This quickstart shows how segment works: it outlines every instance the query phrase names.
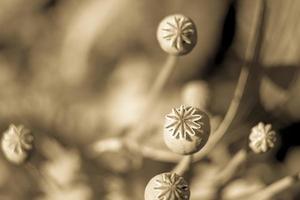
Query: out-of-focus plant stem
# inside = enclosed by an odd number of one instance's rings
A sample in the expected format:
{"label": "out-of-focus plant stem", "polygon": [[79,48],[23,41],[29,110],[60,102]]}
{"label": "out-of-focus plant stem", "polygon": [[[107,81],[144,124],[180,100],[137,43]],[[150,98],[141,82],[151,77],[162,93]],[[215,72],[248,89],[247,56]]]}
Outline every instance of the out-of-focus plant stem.
{"label": "out-of-focus plant stem", "polygon": [[[168,151],[167,151],[155,148],[145,145],[139,145],[136,141],[132,140],[127,140],[127,144],[130,145],[131,150],[138,152],[142,154],[144,158],[148,158],[154,160],[164,162],[172,162],[170,163],[178,162],[182,157],[181,155],[173,153],[174,152]],[[112,151],[115,152],[120,151],[123,145],[125,144],[123,139],[119,137],[120,138],[113,138],[105,139],[98,141],[91,146],[87,150],[89,157],[96,157],[100,154]]]}
{"label": "out-of-focus plant stem", "polygon": [[146,126],[151,118],[151,114],[157,100],[162,91],[170,77],[175,69],[178,58],[178,56],[169,55],[166,61],[154,82],[149,92],[149,94],[143,111],[141,114],[137,123],[133,128],[128,134],[128,137],[132,139],[137,140],[143,136],[143,133],[146,127]]}
{"label": "out-of-focus plant stem", "polygon": [[215,146],[221,139],[227,131],[237,113],[238,109],[240,105],[241,99],[245,89],[248,78],[249,73],[249,69],[245,66],[244,66],[241,71],[237,85],[234,95],[231,102],[228,110],[222,122],[217,129],[212,135],[212,136],[208,141],[208,142],[201,151],[195,154],[195,161],[200,160],[208,154]]}
{"label": "out-of-focus plant stem", "polygon": [[238,171],[238,169],[247,159],[248,152],[244,149],[241,149],[234,155],[226,166],[220,171],[215,180],[216,184],[221,186],[221,187],[230,181]]}
{"label": "out-of-focus plant stem", "polygon": [[[178,56],[169,55],[166,61],[158,75],[149,93],[148,99],[148,103],[150,106],[145,109],[147,114],[147,111],[151,110],[151,106],[158,97],[169,79],[175,69],[177,60],[178,60]],[[147,110],[148,109],[150,110]]]}
{"label": "out-of-focus plant stem", "polygon": [[190,167],[192,163],[193,156],[191,155],[186,155],[188,156],[183,156],[185,157],[181,160],[183,161],[179,163],[172,171],[172,172],[177,174],[179,175],[183,175]]}
{"label": "out-of-focus plant stem", "polygon": [[275,182],[268,186],[257,192],[253,195],[248,198],[245,199],[247,200],[254,200],[252,199],[266,200],[270,199],[276,195],[277,194],[291,187],[300,181],[300,173],[297,173],[297,174],[290,176],[285,177]]}
{"label": "out-of-focus plant stem", "polygon": [[24,165],[27,170],[33,177],[37,181],[39,181],[46,185],[45,186],[49,187],[53,190],[55,190],[61,188],[61,187],[57,182],[52,179],[49,178],[43,173],[34,165],[28,162]]}
{"label": "out-of-focus plant stem", "polygon": [[[259,1],[257,5],[256,12],[254,16],[254,22],[252,30],[245,54],[245,62],[241,70],[237,85],[235,90],[234,95],[230,104],[227,112],[222,122],[209,140],[207,145],[199,152],[195,156],[195,161],[200,160],[209,153],[222,138],[229,128],[235,117],[238,112],[240,105],[247,83],[249,77],[250,67],[256,67],[258,57],[259,57],[263,35],[264,26],[265,18],[265,1]],[[252,62],[249,64],[246,62],[250,60]]]}

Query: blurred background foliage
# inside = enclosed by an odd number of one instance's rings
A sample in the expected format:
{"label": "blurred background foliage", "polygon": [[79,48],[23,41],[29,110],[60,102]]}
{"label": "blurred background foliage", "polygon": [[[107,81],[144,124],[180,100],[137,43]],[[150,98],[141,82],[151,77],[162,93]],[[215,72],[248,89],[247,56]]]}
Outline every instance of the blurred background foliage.
{"label": "blurred background foliage", "polygon": [[[163,117],[171,108],[182,103],[183,89],[192,81],[202,81],[209,92],[203,92],[209,99],[207,110],[211,115],[215,127],[226,111],[232,96],[243,60],[248,60],[244,56],[253,23],[253,15],[255,7],[259,0],[191,0],[187,1],[179,0],[150,1],[138,0],[0,0],[0,131],[4,131],[10,123],[23,124],[32,130],[38,142],[37,149],[40,153],[32,156],[32,160],[44,174],[55,179],[63,185],[63,189],[52,190],[27,173],[25,169],[9,164],[0,154],[0,199],[49,199],[53,200],[68,199],[76,200],[95,199],[120,200],[133,199],[143,199],[143,190],[148,179],[159,172],[170,170],[172,165],[143,159],[126,152],[92,156],[86,150],[97,140],[119,135],[137,120],[147,97],[147,92],[166,58],[166,54],[160,48],[156,40],[156,29],[159,22],[164,16],[175,13],[182,13],[194,19],[198,29],[198,43],[192,53],[179,59],[177,68],[156,105],[154,116],[148,128],[152,136],[145,141],[150,145],[165,148],[161,137]],[[267,155],[256,159],[264,162],[257,164],[255,160],[244,172],[246,175],[238,179],[225,189],[223,197],[228,199],[241,191],[254,192],[259,188],[283,176],[299,170],[300,154],[299,141],[296,136],[299,132],[300,102],[299,56],[300,52],[300,0],[267,0],[266,22],[259,63],[262,70],[251,79],[245,103],[246,107],[240,114],[239,118],[223,141],[209,156],[210,162],[195,166],[191,174],[192,189],[196,190],[194,199],[209,199],[214,192],[208,181],[217,169],[221,167],[229,160],[233,153],[244,144],[251,127],[259,121],[265,121],[273,124],[276,129],[280,131],[282,145]],[[285,200],[296,198],[297,193],[289,191],[276,198]]]}

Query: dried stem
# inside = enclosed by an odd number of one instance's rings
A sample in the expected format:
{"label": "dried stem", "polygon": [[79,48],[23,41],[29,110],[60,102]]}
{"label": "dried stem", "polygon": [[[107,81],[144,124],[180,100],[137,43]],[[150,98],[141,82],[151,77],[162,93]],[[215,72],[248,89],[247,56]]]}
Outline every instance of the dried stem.
{"label": "dried stem", "polygon": [[134,151],[136,152],[140,152],[143,156],[144,158],[148,158],[154,160],[164,162],[178,162],[182,157],[181,155],[173,153],[174,152],[162,150],[147,146],[148,145],[139,145],[136,141],[132,140],[122,140],[122,138],[108,138],[110,139],[106,139],[98,141],[91,146],[90,145],[90,149],[87,149],[87,155],[94,158],[103,153],[113,151],[120,151],[123,145],[130,145],[129,148]]}
{"label": "dried stem", "polygon": [[265,200],[270,199],[276,195],[277,194],[291,187],[300,181],[300,173],[297,173],[296,175],[290,176],[285,177],[275,182],[261,190],[257,192],[253,195],[246,199],[250,200],[254,199]]}
{"label": "dried stem", "polygon": [[241,150],[237,152],[234,156],[225,167],[220,171],[215,180],[216,184],[222,186],[230,181],[234,176],[237,172],[239,167],[246,161],[248,153],[247,152],[245,149],[241,149]]}
{"label": "dried stem", "polygon": [[244,66],[240,74],[236,89],[228,110],[222,122],[217,129],[210,139],[209,138],[208,142],[201,151],[195,154],[195,161],[201,160],[204,157],[212,150],[221,139],[227,131],[236,115],[239,107],[240,105],[241,99],[244,93],[247,81],[248,80],[249,70],[246,66]]}
{"label": "dried stem", "polygon": [[153,84],[152,88],[150,90],[145,107],[139,119],[143,119],[142,120],[138,120],[137,124],[133,129],[128,135],[131,138],[137,140],[143,136],[143,131],[144,131],[147,124],[151,118],[151,116],[149,116],[149,114],[153,108],[156,101],[160,94],[170,77],[176,66],[176,61],[177,63],[178,58],[177,56],[169,55],[166,61]]}
{"label": "dried stem", "polygon": [[[148,104],[152,105],[154,100],[155,101],[161,92],[169,78],[174,70],[176,66],[176,62],[177,62],[178,58],[177,56],[169,55],[157,78],[154,83],[150,91]],[[151,107],[146,107],[150,110],[151,110]],[[147,112],[147,109],[146,110]]]}
{"label": "dried stem", "polygon": [[[231,102],[227,112],[222,122],[214,133],[206,146],[200,152],[195,155],[195,161],[200,160],[210,152],[216,145],[221,139],[227,131],[232,123],[235,117],[240,106],[241,100],[243,96],[249,76],[250,67],[257,67],[255,65],[258,59],[260,52],[263,35],[265,16],[265,1],[259,1],[257,10],[254,16],[254,22],[252,30],[245,54],[245,62],[242,68],[234,95]],[[247,63],[248,59],[253,62]]]}
{"label": "dried stem", "polygon": [[184,157],[180,163],[172,170],[172,172],[182,176],[190,167],[192,163],[193,156],[191,155],[186,155],[188,156],[184,156]]}
{"label": "dried stem", "polygon": [[54,190],[61,187],[57,182],[51,179],[50,179],[46,176],[34,165],[28,162],[24,165],[25,167],[32,176],[38,181],[42,181],[44,185],[45,184],[48,187],[52,188]]}
{"label": "dried stem", "polygon": [[181,155],[173,153],[174,152],[168,151],[167,151],[143,145],[142,147],[141,145],[139,150],[140,150],[143,156],[143,157],[158,161],[164,162],[168,162],[175,163],[179,161],[182,157]]}

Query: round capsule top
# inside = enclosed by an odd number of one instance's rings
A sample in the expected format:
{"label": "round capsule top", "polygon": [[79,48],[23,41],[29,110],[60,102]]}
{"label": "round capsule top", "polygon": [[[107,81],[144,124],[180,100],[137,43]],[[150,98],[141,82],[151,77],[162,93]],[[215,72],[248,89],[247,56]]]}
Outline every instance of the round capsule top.
{"label": "round capsule top", "polygon": [[191,154],[196,152],[200,150],[206,143],[208,139],[210,132],[210,124],[208,115],[204,112],[197,108],[190,106],[185,106],[183,105],[178,108],[173,108],[171,113],[167,114],[166,116],[164,134],[164,140],[166,144],[173,152],[185,155]]}
{"label": "round capsule top", "polygon": [[12,124],[11,124],[8,129],[8,130],[4,132],[1,144],[3,152],[6,158],[11,162],[16,164],[20,164],[24,162],[28,156],[29,151],[33,148],[32,147],[33,137],[29,130],[23,127],[25,126],[22,125],[16,126]]}
{"label": "round capsule top", "polygon": [[208,108],[210,103],[210,90],[207,82],[199,80],[195,81],[191,81],[186,84],[185,85],[182,90],[182,100],[184,104],[196,107],[204,110]]}
{"label": "round capsule top", "polygon": [[188,53],[193,49],[197,42],[197,34],[196,27],[193,21],[189,18],[181,14],[175,14],[166,17],[161,21],[158,27],[157,32],[157,38],[162,49],[169,54],[174,55],[184,55]]}
{"label": "round capsule top", "polygon": [[268,151],[275,146],[276,140],[276,134],[274,130],[272,130],[272,125],[270,124],[265,124],[261,122],[259,124],[253,127],[249,136],[249,141],[250,139],[249,146],[253,152],[258,153],[264,153]]}
{"label": "round capsule top", "polygon": [[147,185],[145,191],[145,195],[144,193],[145,200],[189,200],[190,196],[190,192],[189,187],[187,183],[182,176],[180,176],[175,173],[164,173],[157,175],[150,180]]}

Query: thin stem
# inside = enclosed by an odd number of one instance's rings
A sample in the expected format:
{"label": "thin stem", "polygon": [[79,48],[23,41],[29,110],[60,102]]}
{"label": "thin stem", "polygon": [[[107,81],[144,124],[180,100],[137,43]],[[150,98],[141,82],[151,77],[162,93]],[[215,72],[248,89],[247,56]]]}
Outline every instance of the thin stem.
{"label": "thin stem", "polygon": [[185,155],[181,162],[178,163],[172,171],[172,172],[182,176],[190,167],[192,163],[193,156],[191,155],[187,155],[186,157]]}
{"label": "thin stem", "polygon": [[154,83],[150,91],[149,97],[149,101],[155,101],[161,92],[169,78],[174,70],[176,66],[176,62],[177,62],[178,58],[177,56],[169,55],[157,78]]}
{"label": "thin stem", "polygon": [[173,163],[179,161],[182,156],[179,155],[172,152],[158,149],[154,148],[144,145],[140,145],[134,140],[122,140],[122,138],[109,138],[111,139],[106,139],[98,141],[92,145],[88,150],[87,148],[87,154],[92,157],[96,157],[101,154],[104,153],[111,151],[120,151],[123,145],[128,145],[128,147],[132,150],[136,152],[140,152],[143,156],[145,158],[147,158],[163,162],[171,162]]}
{"label": "thin stem", "polygon": [[291,187],[300,181],[300,173],[295,174],[297,175],[292,176],[288,176],[281,179],[277,181],[266,187],[260,191],[256,192],[257,193],[253,195],[246,199],[250,200],[254,199],[265,200],[270,199],[276,195],[277,194]]}
{"label": "thin stem", "polygon": [[152,113],[151,110],[153,110],[154,105],[161,92],[165,86],[176,66],[176,61],[177,63],[178,58],[177,56],[169,55],[166,61],[153,84],[152,88],[150,90],[145,107],[139,119],[143,119],[142,120],[138,120],[136,127],[130,132],[129,132],[128,136],[133,139],[137,140],[143,136],[142,132],[144,131],[148,121],[152,117],[148,115]]}
{"label": "thin stem", "polygon": [[234,176],[237,172],[239,167],[246,161],[248,153],[247,152],[245,149],[242,149],[238,151],[225,167],[220,171],[215,180],[217,184],[218,185],[222,186],[230,181]]}
{"label": "thin stem", "polygon": [[241,99],[244,93],[249,74],[249,70],[248,67],[244,66],[241,71],[240,74],[236,89],[235,90],[234,95],[231,102],[228,110],[222,122],[217,129],[210,139],[209,138],[208,142],[201,151],[195,154],[195,162],[202,159],[204,157],[212,150],[221,139],[227,131],[236,115],[239,107],[240,105]]}
{"label": "thin stem", "polygon": [[182,157],[183,156],[174,153],[170,151],[167,151],[143,145],[144,146],[140,146],[140,150],[143,156],[143,157],[158,161],[165,162],[175,163],[179,161]]}
{"label": "thin stem", "polygon": [[41,181],[48,187],[52,188],[54,190],[61,187],[60,185],[53,180],[51,178],[51,180],[46,176],[34,165],[28,162],[26,164],[25,162],[25,167],[31,174],[36,180]]}

